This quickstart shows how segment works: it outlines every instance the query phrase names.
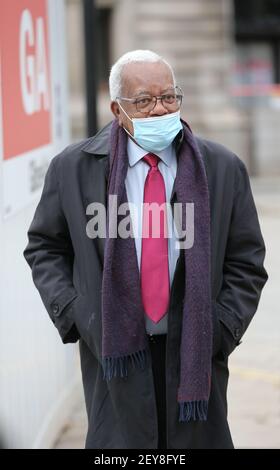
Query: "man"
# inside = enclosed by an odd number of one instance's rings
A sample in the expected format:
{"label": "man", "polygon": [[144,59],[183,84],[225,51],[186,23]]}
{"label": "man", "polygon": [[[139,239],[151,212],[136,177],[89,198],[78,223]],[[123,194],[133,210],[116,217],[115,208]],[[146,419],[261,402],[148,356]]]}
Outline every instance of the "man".
{"label": "man", "polygon": [[[111,109],[116,119],[93,137],[68,147],[52,160],[46,175],[43,193],[28,233],[29,241],[24,253],[45,306],[64,343],[79,341],[83,382],[89,423],[86,448],[140,448],[144,449],[233,448],[227,419],[228,356],[240,342],[256,310],[267,275],[263,266],[265,248],[245,166],[239,158],[222,146],[195,136],[187,123],[180,118],[180,108],[183,96],[169,64],[152,51],[133,51],[122,56],[112,68],[110,77]],[[153,204],[164,212],[150,224],[149,209]],[[125,204],[129,204],[129,211],[124,211]],[[150,230],[157,228],[157,236]]]}

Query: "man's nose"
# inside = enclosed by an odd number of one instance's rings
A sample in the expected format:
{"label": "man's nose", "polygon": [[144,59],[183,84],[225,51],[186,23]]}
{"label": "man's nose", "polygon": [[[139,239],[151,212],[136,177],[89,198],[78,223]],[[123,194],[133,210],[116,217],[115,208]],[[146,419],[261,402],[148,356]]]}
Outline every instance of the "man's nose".
{"label": "man's nose", "polygon": [[151,111],[150,112],[150,116],[156,116],[156,115],[160,116],[168,113],[168,110],[164,107],[162,103],[161,98],[157,98],[155,106],[153,110]]}

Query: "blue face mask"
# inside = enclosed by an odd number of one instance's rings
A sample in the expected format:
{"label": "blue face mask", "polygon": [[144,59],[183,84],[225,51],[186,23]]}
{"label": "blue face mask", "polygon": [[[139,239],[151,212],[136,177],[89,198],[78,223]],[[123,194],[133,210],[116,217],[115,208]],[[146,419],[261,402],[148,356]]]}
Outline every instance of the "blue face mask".
{"label": "blue face mask", "polygon": [[173,113],[160,116],[145,118],[130,118],[121,106],[123,111],[133,124],[134,134],[133,136],[125,129],[128,134],[145,150],[153,153],[162,151],[170,145],[178,133],[182,128],[182,124],[180,120],[180,111]]}

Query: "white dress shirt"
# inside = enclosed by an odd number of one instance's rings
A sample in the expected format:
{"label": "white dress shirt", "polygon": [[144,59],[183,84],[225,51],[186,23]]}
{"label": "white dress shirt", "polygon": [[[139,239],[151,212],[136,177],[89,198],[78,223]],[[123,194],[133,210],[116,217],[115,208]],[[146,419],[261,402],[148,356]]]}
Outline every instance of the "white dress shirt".
{"label": "white dress shirt", "polygon": [[[150,166],[141,159],[149,152],[140,147],[130,138],[128,138],[127,148],[129,164],[125,182],[128,202],[133,204],[132,209],[130,210],[139,270],[140,271],[141,254],[142,244],[142,208],[144,193],[144,185]],[[155,153],[161,160],[158,165],[159,170],[164,178],[166,193],[166,200],[169,204],[177,169],[177,160],[174,147],[171,143],[169,147],[160,152]],[[170,287],[171,287],[174,275],[176,265],[179,254],[179,249],[176,245],[176,231],[173,223],[173,219],[171,209],[167,205],[168,237],[168,253],[169,265]],[[146,330],[148,334],[162,334],[167,333],[168,311],[163,318],[156,324],[145,314]]]}

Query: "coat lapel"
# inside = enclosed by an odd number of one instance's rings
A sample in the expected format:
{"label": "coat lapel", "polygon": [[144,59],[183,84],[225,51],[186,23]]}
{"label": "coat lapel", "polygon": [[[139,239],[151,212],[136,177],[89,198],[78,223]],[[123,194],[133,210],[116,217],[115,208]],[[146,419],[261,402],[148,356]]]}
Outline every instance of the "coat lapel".
{"label": "coat lapel", "polygon": [[[90,198],[85,197],[84,202],[86,208],[89,203],[96,202],[101,204],[107,209],[107,187],[109,171],[109,145],[111,128],[112,122],[111,122],[93,137],[87,140],[85,145],[82,147],[82,151],[91,155],[94,160],[94,175],[96,183],[94,190],[94,196],[90,191]],[[97,245],[101,263],[103,266],[105,242],[105,238],[98,237],[94,240]]]}

